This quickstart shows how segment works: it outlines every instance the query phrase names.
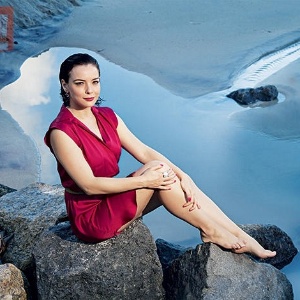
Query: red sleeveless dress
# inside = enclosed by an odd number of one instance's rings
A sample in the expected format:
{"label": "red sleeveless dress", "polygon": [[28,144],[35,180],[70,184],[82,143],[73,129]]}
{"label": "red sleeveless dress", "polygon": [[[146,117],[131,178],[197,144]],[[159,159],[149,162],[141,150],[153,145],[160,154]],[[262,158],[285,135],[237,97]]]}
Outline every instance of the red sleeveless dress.
{"label": "red sleeveless dress", "polygon": [[[68,174],[58,161],[57,166],[63,188],[64,187],[79,194],[76,194],[65,191],[65,199],[67,211],[74,234],[80,239],[87,242],[99,242],[110,238],[118,234],[117,230],[123,225],[133,219],[136,213],[136,194],[135,190],[127,191],[122,193],[110,194],[102,194],[89,196],[84,194]],[[66,133],[77,145],[81,149],[84,156],[96,177],[115,177],[119,172],[119,168],[118,164],[121,153],[121,145],[117,130],[118,120],[113,110],[107,107],[92,107],[92,111],[96,118],[103,140],[100,139],[93,133],[66,108],[63,105],[56,119],[51,124],[45,136],[45,143],[53,153],[50,142],[50,133],[52,129],[59,129]]]}

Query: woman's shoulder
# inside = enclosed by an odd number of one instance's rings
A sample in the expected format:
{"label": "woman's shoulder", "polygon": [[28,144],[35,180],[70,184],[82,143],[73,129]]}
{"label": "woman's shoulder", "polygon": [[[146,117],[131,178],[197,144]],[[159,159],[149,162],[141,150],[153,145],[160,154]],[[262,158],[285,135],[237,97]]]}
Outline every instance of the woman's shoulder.
{"label": "woman's shoulder", "polygon": [[62,106],[58,114],[55,119],[54,119],[50,125],[50,128],[53,127],[61,125],[68,123],[74,119],[74,117],[70,111],[64,106]]}
{"label": "woman's shoulder", "polygon": [[45,135],[44,140],[45,142],[49,147],[50,143],[50,135],[52,131],[52,130],[57,129],[61,130],[74,139],[75,139],[77,135],[75,126],[76,120],[75,118],[69,110],[64,106],[62,106],[60,110],[60,111],[56,117],[51,123]]}

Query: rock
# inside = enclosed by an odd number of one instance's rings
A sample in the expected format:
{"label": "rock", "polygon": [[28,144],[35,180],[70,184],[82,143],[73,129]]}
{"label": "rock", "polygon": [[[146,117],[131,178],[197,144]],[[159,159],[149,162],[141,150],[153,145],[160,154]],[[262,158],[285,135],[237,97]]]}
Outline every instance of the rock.
{"label": "rock", "polygon": [[[268,292],[270,296],[263,299],[291,299],[290,284],[282,273],[269,264],[281,268],[291,262],[297,251],[290,238],[276,226],[266,225],[246,225],[240,226],[266,247],[277,251],[277,256],[262,263],[254,260],[247,254],[235,254],[220,249],[213,245],[206,244],[195,249],[188,249],[159,240],[157,242],[157,251],[151,235],[145,225],[139,220],[117,237],[99,244],[89,244],[79,241],[72,233],[65,213],[64,192],[62,187],[36,183],[25,188],[2,196],[0,203],[0,225],[7,235],[14,233],[14,237],[9,244],[3,256],[3,262],[12,263],[24,273],[25,286],[29,299],[36,299],[37,295],[36,284],[39,290],[40,299],[165,299],[164,290],[162,286],[164,271],[164,285],[169,299],[221,299],[221,294],[233,296],[233,290],[237,297],[231,299],[243,299],[242,292],[247,295],[247,299],[251,299],[251,295],[259,295],[254,299],[262,299]],[[161,265],[159,262],[157,252],[160,257]]]}
{"label": "rock", "polygon": [[199,245],[193,250],[188,250],[171,264],[164,272],[164,285],[166,292],[167,299],[177,300],[192,299],[215,300],[230,300],[235,299],[242,300],[293,299],[293,293],[292,286],[284,274],[269,264],[256,262],[245,254],[235,254],[229,251],[225,251],[213,244],[207,243],[208,244]]}
{"label": "rock", "polygon": [[266,262],[270,264],[279,269],[281,269],[285,266],[289,264],[297,254],[298,251],[290,237],[283,231],[275,225],[258,225],[253,224],[249,225],[240,225],[241,228],[251,236],[257,240],[264,248],[277,251],[277,255],[275,257],[267,259],[258,259],[254,257],[253,258],[261,262]]}
{"label": "rock", "polygon": [[66,210],[63,196],[64,190],[61,186],[53,186],[40,183],[36,183],[15,192],[9,193],[1,197],[0,206],[0,221],[1,227],[5,230],[7,234],[15,233],[13,238],[8,245],[2,259],[3,263],[12,263],[25,274],[31,286],[35,285],[34,270],[34,265],[32,257],[32,249],[35,241],[41,233],[44,230],[55,224],[57,217]]}
{"label": "rock", "polygon": [[175,259],[184,254],[187,250],[192,248],[187,248],[180,245],[173,244],[166,241],[162,239],[157,239],[156,241],[157,251],[163,270],[170,266]]}
{"label": "rock", "polygon": [[242,105],[249,105],[255,103],[259,101],[266,102],[277,100],[278,95],[278,91],[276,87],[273,85],[265,85],[267,86],[263,86],[256,88],[252,88],[240,89],[232,92],[227,95],[226,96],[233,99],[238,103]]}
{"label": "rock", "polygon": [[[4,230],[0,230],[0,259],[4,253],[7,247],[9,242],[10,242],[14,235],[12,234],[7,235],[5,231]],[[0,260],[0,263],[2,263],[1,258]]]}
{"label": "rock", "polygon": [[9,300],[9,299],[20,300],[26,300],[27,296],[24,288],[24,284],[22,276],[21,271],[18,269],[13,265],[8,263],[9,264],[6,264],[0,265],[0,299]]}
{"label": "rock", "polygon": [[0,184],[0,197],[1,197],[6,194],[9,193],[16,191],[16,189],[11,188],[4,185]]}
{"label": "rock", "polygon": [[150,232],[140,220],[136,220],[126,231],[114,238],[97,244],[89,244],[79,241],[72,233],[69,222],[61,223],[44,232],[36,242],[33,253],[36,265],[38,296],[42,300],[53,299],[94,299],[120,299],[124,300],[141,299],[164,299],[164,290],[162,286],[163,272],[156,251],[156,247]]}
{"label": "rock", "polygon": [[79,1],[75,0],[68,0],[62,1],[58,0],[54,0],[46,2],[41,0],[27,1],[10,0],[10,4],[14,9],[14,13],[15,25],[18,29],[21,28],[27,28],[39,26],[43,25],[45,21],[58,16],[63,15],[70,11],[74,6],[79,6]]}

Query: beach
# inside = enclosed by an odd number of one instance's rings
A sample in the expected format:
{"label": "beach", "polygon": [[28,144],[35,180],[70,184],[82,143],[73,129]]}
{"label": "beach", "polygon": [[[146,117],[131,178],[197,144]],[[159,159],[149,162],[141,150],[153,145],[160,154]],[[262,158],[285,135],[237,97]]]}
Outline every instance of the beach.
{"label": "beach", "polygon": [[[263,142],[255,151],[264,153],[263,137],[267,136],[267,149],[271,149],[275,144],[293,141],[297,147],[300,136],[300,122],[295,116],[300,110],[300,90],[299,85],[300,71],[300,62],[298,58],[280,57],[280,51],[298,43],[300,39],[300,26],[298,20],[300,9],[298,1],[192,1],[187,2],[176,0],[160,1],[152,0],[146,1],[95,0],[80,2],[78,6],[71,6],[69,1],[60,1],[62,6],[69,7],[69,13],[53,20],[53,16],[37,15],[34,31],[21,27],[22,21],[16,28],[14,51],[0,53],[0,89],[17,79],[23,62],[30,56],[37,56],[48,49],[58,47],[82,48],[95,52],[110,62],[131,72],[142,74],[172,94],[185,99],[189,103],[201,108],[201,116],[209,121],[217,119],[208,117],[217,113],[224,108],[208,103],[205,95],[215,98],[219,95],[223,96],[235,83],[236,78],[248,67],[265,56],[279,51],[273,62],[266,65],[268,75],[257,81],[258,85],[275,84],[284,100],[268,110],[264,109],[235,109],[228,119],[251,133],[259,133],[259,137]],[[34,143],[18,127],[14,120],[8,116],[7,112],[0,110],[0,130],[6,134],[0,136],[1,153],[2,164],[0,170],[0,183],[16,188],[21,188],[39,179],[39,154],[34,151]],[[295,181],[300,175],[298,165],[280,158],[288,156],[287,152],[269,162],[271,168],[274,161],[278,164],[278,170],[286,170],[284,175],[287,181],[290,177],[291,189],[296,192],[299,190]],[[279,180],[276,188],[267,181],[250,184],[251,193],[258,186],[265,185],[267,203],[259,203],[251,209],[256,210],[260,207],[272,207],[272,196],[282,193],[284,200],[284,187]],[[213,180],[203,179],[204,188],[219,196],[213,185],[218,180],[224,184],[224,198],[230,202],[234,184],[215,175]],[[168,103],[162,99],[161,105],[157,104],[157,108],[146,108],[148,113],[153,112],[153,121],[159,116],[168,120]],[[192,112],[184,106],[183,110],[190,114],[190,119],[184,121],[191,126],[183,124],[180,131],[183,136],[185,128],[196,128],[196,112]],[[191,149],[186,149],[185,158],[186,167],[197,175],[189,156]],[[231,134],[219,128],[220,144],[224,145],[224,136],[229,139]],[[127,117],[134,127],[134,118],[137,113],[133,108]],[[208,154],[208,159],[204,162],[203,169],[210,169],[209,163],[216,163]],[[268,221],[276,223],[276,214],[270,209]],[[253,158],[249,158],[253,164],[262,163],[259,154]],[[299,229],[299,223],[296,219],[292,234],[294,238]],[[199,148],[198,155],[204,155],[209,150],[204,147]],[[145,109],[143,95],[136,106]],[[238,180],[246,174],[229,174]],[[284,215],[284,220],[280,220],[281,224],[288,224],[288,215]],[[296,295],[300,298],[300,290],[293,283]],[[294,276],[292,271],[294,283],[300,278],[299,272]],[[245,145],[242,140],[235,148],[240,149]],[[243,219],[247,212],[236,213]],[[21,151],[16,151],[20,144],[25,145]],[[34,0],[31,5],[40,4],[40,0]],[[212,128],[218,130],[218,124],[213,124]],[[24,18],[24,14],[18,13],[19,18]],[[13,142],[9,140],[9,136],[14,136]],[[164,110],[156,114],[155,109]],[[212,147],[211,153],[218,151]],[[59,8],[55,13],[62,14]],[[290,143],[286,150],[292,149]],[[219,165],[227,163],[220,160]],[[240,85],[236,88],[242,88],[247,86]],[[253,171],[250,163],[248,170]],[[119,83],[116,79],[116,90]],[[296,246],[300,243],[297,237]],[[211,130],[212,136],[217,134]]]}
{"label": "beach", "polygon": [[[90,1],[54,1],[48,4],[51,10],[40,9],[46,5],[40,0],[21,3],[13,0],[8,3],[15,9],[15,41],[14,50],[9,52],[0,52],[0,89],[20,77],[20,67],[28,57],[37,55],[53,47],[77,47],[94,51],[110,61],[128,70],[144,74],[166,89],[185,98],[196,98],[202,95],[230,88],[236,76],[248,66],[267,53],[283,48],[299,39],[300,26],[297,20],[300,9],[297,1],[217,1],[191,1],[187,3],[178,0],[172,1]],[[290,85],[284,73],[278,71],[276,75],[281,87]],[[21,179],[10,184],[17,188],[22,187]],[[32,174],[24,181],[24,185],[30,183],[32,179]],[[9,5],[6,1],[1,0],[0,5]],[[38,179],[39,169],[33,172]],[[38,157],[33,156],[36,165]],[[19,172],[12,171],[18,176]],[[5,131],[9,134],[7,127]]]}

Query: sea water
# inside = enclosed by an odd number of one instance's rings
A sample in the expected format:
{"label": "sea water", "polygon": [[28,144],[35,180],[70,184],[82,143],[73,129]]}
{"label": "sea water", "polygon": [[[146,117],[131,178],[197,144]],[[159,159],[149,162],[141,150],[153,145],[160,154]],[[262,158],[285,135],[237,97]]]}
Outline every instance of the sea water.
{"label": "sea water", "polygon": [[[192,177],[199,187],[219,205],[224,212],[238,224],[274,224],[284,230],[293,240],[296,247],[300,248],[299,198],[300,190],[300,162],[299,158],[300,148],[300,135],[295,134],[291,136],[274,122],[274,113],[283,108],[289,110],[289,120],[284,121],[292,123],[299,119],[298,109],[299,104],[286,108],[282,102],[266,107],[258,107],[251,109],[239,106],[232,100],[226,97],[226,92],[220,91],[194,99],[185,99],[160,86],[147,76],[126,70],[119,66],[107,61],[97,54],[83,49],[65,48],[53,48],[37,57],[28,59],[21,67],[21,78],[0,91],[1,106],[11,114],[21,127],[35,142],[39,151],[41,163],[40,181],[50,184],[58,184],[59,180],[56,169],[56,163],[48,148],[44,145],[43,138],[51,121],[55,118],[62,104],[59,94],[60,88],[58,77],[59,66],[66,57],[76,52],[86,52],[92,54],[99,62],[101,70],[101,96],[104,100],[102,105],[112,107],[138,138],[166,156]],[[194,246],[200,243],[199,231],[166,212],[162,207],[158,210],[144,217],[144,221],[150,229],[155,239],[160,238],[185,246]],[[295,299],[300,299],[300,283],[299,254],[293,262],[282,270],[293,284]],[[140,166],[131,156],[123,152],[120,163],[120,176],[125,176]],[[299,132],[299,128],[295,128],[295,133]]]}

